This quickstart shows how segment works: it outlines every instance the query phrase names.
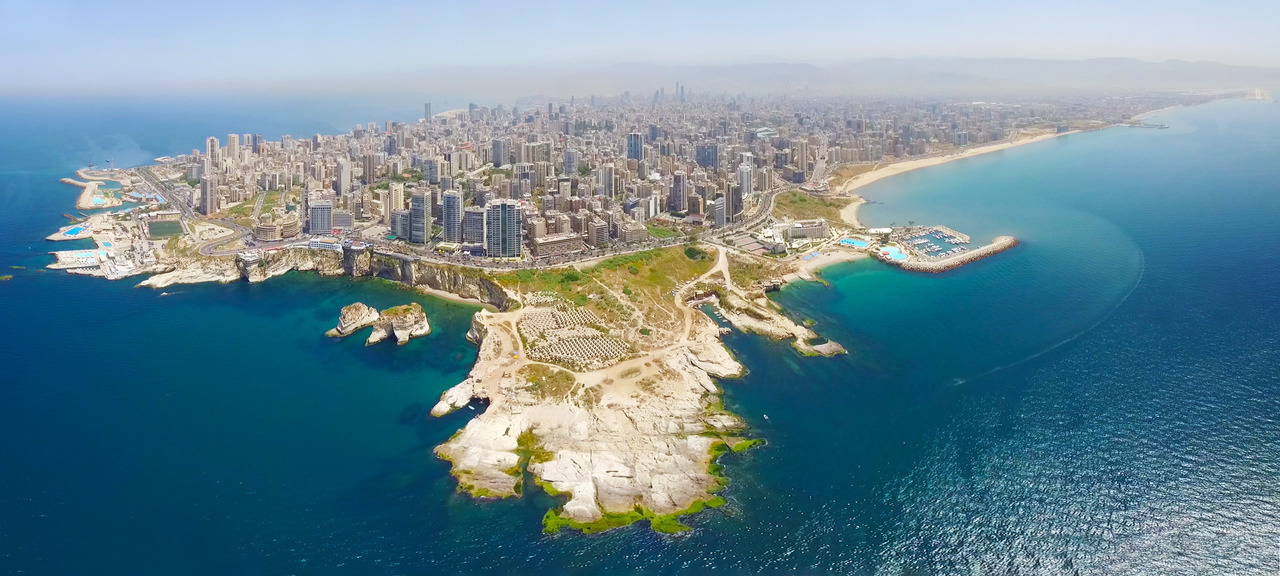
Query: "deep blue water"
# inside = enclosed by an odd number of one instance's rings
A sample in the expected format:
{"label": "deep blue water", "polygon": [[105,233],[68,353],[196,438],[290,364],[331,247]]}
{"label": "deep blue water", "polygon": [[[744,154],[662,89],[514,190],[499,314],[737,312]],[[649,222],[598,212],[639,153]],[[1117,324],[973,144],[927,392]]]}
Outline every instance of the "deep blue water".
{"label": "deep blue water", "polygon": [[[469,370],[476,350],[462,338],[472,309],[371,282],[293,274],[264,283],[178,287],[173,294],[39,270],[52,246],[43,241],[73,204],[77,190],[56,180],[104,153],[123,166],[199,147],[208,134],[334,132],[360,121],[412,118],[420,105],[351,111],[344,103],[7,103],[0,113],[0,266],[27,265],[0,287],[4,375],[0,388],[0,572],[36,574],[386,574],[639,571],[833,571],[858,574],[1275,574],[1280,565],[1280,105],[1232,100],[1164,113],[1169,130],[1114,129],[1057,139],[898,176],[867,188],[864,222],[944,223],[982,240],[1013,233],[1025,243],[994,258],[942,275],[910,275],[869,260],[830,268],[823,284],[788,286],[777,299],[853,352],[837,359],[800,358],[782,344],[734,333],[726,339],[751,372],[726,384],[727,400],[770,444],[729,458],[728,506],[693,517],[694,533],[666,538],[639,526],[595,536],[539,533],[546,497],[482,504],[454,494],[447,470],[429,451],[463,424],[469,411],[411,425],[400,424],[401,411],[417,401],[428,405]],[[412,299],[424,303],[436,331],[399,349],[324,338],[342,305],[357,300],[382,307]]]}

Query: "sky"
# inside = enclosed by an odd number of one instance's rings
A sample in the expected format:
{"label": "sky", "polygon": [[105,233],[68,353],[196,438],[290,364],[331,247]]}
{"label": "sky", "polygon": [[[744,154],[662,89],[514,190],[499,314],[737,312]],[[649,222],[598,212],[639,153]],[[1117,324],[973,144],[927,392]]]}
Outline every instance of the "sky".
{"label": "sky", "polygon": [[628,62],[691,63],[805,62],[819,64],[866,58],[1001,57],[1064,59],[1126,57],[1147,60],[1207,60],[1239,65],[1280,66],[1280,2],[1273,0],[1140,0],[1058,0],[933,0],[924,2],[839,0],[644,0],[636,2],[487,0],[483,2],[390,1],[378,3],[335,1],[220,0],[211,2],[76,0],[8,0],[0,20],[0,92],[165,89],[275,85],[406,75],[439,68],[556,66],[566,68]]}

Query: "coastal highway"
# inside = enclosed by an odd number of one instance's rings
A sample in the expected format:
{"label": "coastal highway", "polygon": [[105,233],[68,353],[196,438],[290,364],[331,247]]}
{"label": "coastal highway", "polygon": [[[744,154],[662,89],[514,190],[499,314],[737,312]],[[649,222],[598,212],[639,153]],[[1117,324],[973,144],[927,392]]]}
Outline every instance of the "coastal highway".
{"label": "coastal highway", "polygon": [[197,216],[188,200],[182,197],[168,185],[161,182],[152,172],[149,168],[143,167],[136,172],[141,176],[143,185],[150,190],[151,194],[156,194],[164,198],[169,203],[172,208],[180,211],[184,219],[195,219]]}

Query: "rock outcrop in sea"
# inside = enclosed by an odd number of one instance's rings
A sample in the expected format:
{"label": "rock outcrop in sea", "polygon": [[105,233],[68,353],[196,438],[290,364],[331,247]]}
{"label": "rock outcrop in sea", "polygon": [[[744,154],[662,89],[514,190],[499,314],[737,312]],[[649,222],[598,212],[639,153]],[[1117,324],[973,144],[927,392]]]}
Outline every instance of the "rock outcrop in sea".
{"label": "rock outcrop in sea", "polygon": [[365,345],[374,345],[394,335],[399,345],[407,344],[410,339],[427,335],[431,330],[427,317],[421,305],[415,302],[405,305],[389,308],[380,313],[375,309],[359,302],[343,307],[340,316],[338,326],[330,330],[325,334],[331,337],[344,337],[371,325],[373,329]]}
{"label": "rock outcrop in sea", "polygon": [[338,325],[325,334],[332,337],[345,337],[362,328],[373,325],[379,318],[378,311],[360,302],[357,302],[342,308]]}
{"label": "rock outcrop in sea", "polygon": [[384,310],[373,324],[373,330],[365,345],[371,345],[382,341],[393,334],[399,345],[407,344],[410,339],[429,334],[431,329],[426,316],[420,304],[414,302],[409,304],[395,307]]}

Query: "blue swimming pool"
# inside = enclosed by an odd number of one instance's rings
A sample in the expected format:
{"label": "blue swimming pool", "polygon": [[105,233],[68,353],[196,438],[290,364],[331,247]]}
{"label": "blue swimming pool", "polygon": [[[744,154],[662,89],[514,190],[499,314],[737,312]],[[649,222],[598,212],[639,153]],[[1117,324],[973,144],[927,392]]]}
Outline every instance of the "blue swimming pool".
{"label": "blue swimming pool", "polygon": [[901,251],[896,247],[888,246],[890,247],[883,247],[879,250],[882,254],[886,254],[892,260],[898,261],[906,259],[907,255]]}
{"label": "blue swimming pool", "polygon": [[94,198],[91,200],[92,204],[99,205],[103,204],[104,200],[101,198]]}
{"label": "blue swimming pool", "polygon": [[111,247],[114,245],[110,242],[103,242],[103,246],[106,247]]}
{"label": "blue swimming pool", "polygon": [[64,235],[71,236],[77,235],[84,231],[83,227],[78,226],[68,230],[64,232]]}
{"label": "blue swimming pool", "polygon": [[840,243],[847,246],[853,246],[859,248],[866,248],[871,244],[868,242],[863,240],[849,239],[841,239]]}

